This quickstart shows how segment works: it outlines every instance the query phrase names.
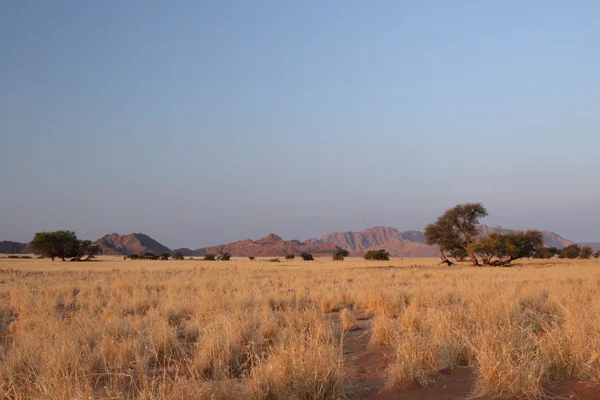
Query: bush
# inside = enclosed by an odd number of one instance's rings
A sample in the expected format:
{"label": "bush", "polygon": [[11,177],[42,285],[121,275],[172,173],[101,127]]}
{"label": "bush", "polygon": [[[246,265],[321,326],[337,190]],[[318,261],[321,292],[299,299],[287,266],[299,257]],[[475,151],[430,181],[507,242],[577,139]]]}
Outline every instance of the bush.
{"label": "bush", "polygon": [[579,257],[582,259],[590,259],[592,256],[594,252],[593,248],[590,246],[582,246],[580,249],[580,253]]}
{"label": "bush", "polygon": [[579,257],[580,255],[581,250],[579,246],[575,244],[563,248],[559,254],[559,258],[575,259]]}
{"label": "bush", "polygon": [[158,256],[150,252],[148,252],[143,255],[143,259],[150,260],[158,260]]}
{"label": "bush", "polygon": [[303,252],[301,255],[304,261],[312,261],[314,260],[313,255],[309,253]]}
{"label": "bush", "polygon": [[370,250],[364,255],[364,259],[369,260],[376,260],[381,261],[386,260],[386,261],[390,259],[390,254],[384,250],[382,249],[378,249],[380,250]]}
{"label": "bush", "polygon": [[596,251],[594,254],[594,258],[596,258],[596,259],[600,258],[600,251]]}
{"label": "bush", "polygon": [[162,253],[159,258],[161,260],[167,260],[172,256],[168,253]]}
{"label": "bush", "polygon": [[125,257],[131,260],[137,260],[141,258],[139,256],[135,254],[132,254]]}
{"label": "bush", "polygon": [[16,255],[9,255],[8,258],[11,259],[17,259],[20,257]]}
{"label": "bush", "polygon": [[335,261],[343,261],[345,257],[349,256],[349,252],[348,251],[344,249],[341,249],[332,255],[332,259]]}
{"label": "bush", "polygon": [[285,257],[286,260],[293,260],[295,257],[295,255],[293,254],[286,254]]}
{"label": "bush", "polygon": [[268,260],[270,262],[280,262],[280,259],[278,258],[273,258]]}
{"label": "bush", "polygon": [[179,252],[175,252],[172,257],[175,260],[183,260],[184,258],[181,252],[177,251]]}
{"label": "bush", "polygon": [[216,260],[216,256],[213,254],[207,254],[204,256],[204,260],[207,261],[214,261]]}
{"label": "bush", "polygon": [[255,256],[249,256],[249,258],[248,256],[249,260],[253,261],[254,259],[255,261]]}
{"label": "bush", "polygon": [[229,261],[231,259],[231,255],[228,253],[222,253],[218,256],[218,260],[223,261]]}

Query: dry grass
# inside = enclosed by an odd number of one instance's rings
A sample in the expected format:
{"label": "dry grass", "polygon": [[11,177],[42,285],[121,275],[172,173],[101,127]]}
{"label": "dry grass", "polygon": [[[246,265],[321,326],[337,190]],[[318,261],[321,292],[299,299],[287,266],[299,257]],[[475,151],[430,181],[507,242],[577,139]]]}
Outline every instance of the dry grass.
{"label": "dry grass", "polygon": [[344,388],[344,368],[340,337],[330,322],[329,313],[339,311],[344,331],[357,324],[352,311],[366,311],[372,315],[372,343],[392,347],[395,358],[388,372],[390,384],[417,382],[426,386],[440,369],[461,365],[471,365],[476,377],[473,395],[516,395],[540,397],[542,384],[571,378],[597,379],[600,371],[600,264],[597,260],[581,261],[526,262],[523,266],[510,268],[437,268],[433,260],[417,261],[430,266],[415,267],[416,260],[379,263],[347,258],[345,262],[288,260],[275,265],[265,260],[235,259],[229,262],[173,261],[127,261],[105,258],[103,262],[85,265],[37,260],[0,260],[0,399],[63,399],[114,398],[147,399],[187,398],[210,399],[339,399]]}

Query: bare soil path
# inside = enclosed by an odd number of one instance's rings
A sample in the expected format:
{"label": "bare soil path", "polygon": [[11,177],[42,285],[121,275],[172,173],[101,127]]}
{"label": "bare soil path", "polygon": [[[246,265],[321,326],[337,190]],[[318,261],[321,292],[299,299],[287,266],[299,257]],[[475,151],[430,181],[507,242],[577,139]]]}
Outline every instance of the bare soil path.
{"label": "bare soil path", "polygon": [[[343,398],[348,400],[361,399],[394,400],[450,400],[469,399],[471,395],[474,381],[473,371],[471,367],[457,367],[440,371],[428,387],[424,387],[418,384],[387,386],[386,371],[393,359],[392,349],[382,346],[375,346],[371,344],[372,319],[368,314],[358,312],[354,314],[360,329],[343,332],[338,313],[329,314],[339,335],[343,335],[344,369],[347,378]],[[600,384],[596,382],[590,382],[574,380],[569,380],[545,388],[548,398],[561,399],[600,400]],[[501,397],[494,400],[523,400],[517,397]],[[493,400],[489,397],[485,396],[476,399],[483,400]]]}

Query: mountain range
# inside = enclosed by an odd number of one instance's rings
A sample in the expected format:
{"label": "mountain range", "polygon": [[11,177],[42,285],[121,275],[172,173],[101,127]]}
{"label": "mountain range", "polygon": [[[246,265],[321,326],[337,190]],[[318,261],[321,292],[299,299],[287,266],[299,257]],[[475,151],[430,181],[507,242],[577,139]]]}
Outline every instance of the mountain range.
{"label": "mountain range", "polygon": [[[261,239],[255,240],[247,239],[222,245],[206,247],[193,250],[186,248],[172,250],[146,235],[141,233],[133,233],[126,235],[115,233],[106,235],[96,241],[99,245],[104,255],[119,255],[138,254],[150,252],[156,254],[180,252],[186,257],[203,256],[207,254],[229,253],[233,256],[283,256],[287,254],[294,254],[298,255],[303,252],[307,252],[317,256],[322,255],[330,255],[340,249],[346,249],[354,256],[359,256],[371,249],[384,249],[395,257],[436,257],[439,253],[437,247],[426,245],[423,232],[412,230],[402,232],[394,228],[389,227],[377,226],[358,232],[335,232],[327,234],[320,238],[308,239],[304,241],[294,240],[285,240],[273,233]],[[4,241],[0,243],[0,253],[15,254],[24,254],[33,252],[28,243]],[[561,248],[575,243],[553,232],[543,230],[544,245]],[[517,232],[500,226],[493,227],[486,225],[479,225],[480,235],[485,236],[492,232],[502,233]]]}

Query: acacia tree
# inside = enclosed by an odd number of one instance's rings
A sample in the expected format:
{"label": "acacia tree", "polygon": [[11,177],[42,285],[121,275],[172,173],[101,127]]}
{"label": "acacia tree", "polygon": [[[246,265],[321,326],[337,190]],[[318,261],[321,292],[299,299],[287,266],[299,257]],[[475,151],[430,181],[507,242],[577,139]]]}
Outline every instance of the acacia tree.
{"label": "acacia tree", "polygon": [[89,240],[80,240],[77,244],[76,257],[79,261],[83,256],[87,255],[89,260],[94,256],[95,256],[101,252],[101,250],[98,243],[93,242]]}
{"label": "acacia tree", "polygon": [[580,248],[580,252],[579,257],[582,259],[590,259],[593,255],[594,253],[594,249],[590,246],[583,246]]}
{"label": "acacia tree", "polygon": [[488,215],[486,208],[480,203],[464,203],[447,210],[437,219],[436,223],[428,225],[425,229],[424,234],[427,245],[437,245],[440,250],[440,256],[443,262],[449,265],[455,264],[447,258],[446,254],[465,255],[469,257],[473,265],[477,266],[480,265],[479,261],[471,246],[479,234],[478,227],[479,223],[479,219]]}
{"label": "acacia tree", "polygon": [[486,237],[477,239],[471,246],[472,251],[480,256],[481,260],[484,265],[502,266],[510,265],[511,262],[521,258],[528,258],[533,257],[540,253],[540,249],[543,248],[543,237],[542,233],[536,230],[531,230],[524,232],[520,232],[500,234],[495,232],[490,234]]}
{"label": "acacia tree", "polygon": [[75,232],[60,230],[53,232],[40,232],[36,233],[31,243],[36,253],[44,257],[50,257],[53,262],[56,257],[60,257],[64,262],[66,257],[76,257],[78,252],[79,244]]}
{"label": "acacia tree", "polygon": [[560,258],[575,259],[579,257],[580,256],[581,248],[576,244],[572,244],[562,249],[558,256]]}

